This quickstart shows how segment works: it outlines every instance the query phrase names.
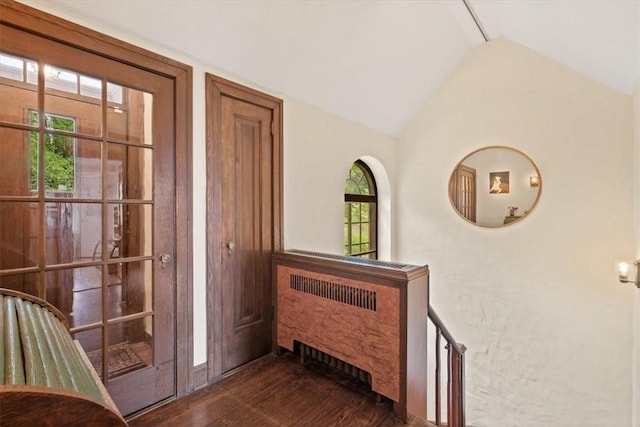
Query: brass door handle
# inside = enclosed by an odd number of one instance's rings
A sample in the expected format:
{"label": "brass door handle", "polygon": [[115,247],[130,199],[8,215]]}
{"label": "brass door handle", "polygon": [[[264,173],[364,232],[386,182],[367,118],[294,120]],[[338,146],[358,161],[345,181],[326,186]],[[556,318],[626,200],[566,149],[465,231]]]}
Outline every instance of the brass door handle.
{"label": "brass door handle", "polygon": [[228,254],[231,255],[233,250],[237,247],[236,246],[235,242],[229,241],[226,245],[228,249]]}
{"label": "brass door handle", "polygon": [[162,252],[159,256],[159,258],[158,258],[161,264],[161,269],[164,269],[167,263],[171,261],[171,257],[169,254]]}

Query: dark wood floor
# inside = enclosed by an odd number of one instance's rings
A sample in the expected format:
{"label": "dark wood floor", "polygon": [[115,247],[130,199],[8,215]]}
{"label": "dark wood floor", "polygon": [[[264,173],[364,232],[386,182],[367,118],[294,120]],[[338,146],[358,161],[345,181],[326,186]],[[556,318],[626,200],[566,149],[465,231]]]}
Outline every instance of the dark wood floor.
{"label": "dark wood floor", "polygon": [[[130,427],[145,426],[176,426],[180,427],[213,426],[406,426],[402,422],[394,418],[390,410],[390,402],[376,403],[376,396],[361,385],[329,371],[319,364],[312,362],[306,366],[301,365],[298,358],[288,354],[281,357],[270,355],[252,363],[229,377],[129,421]],[[413,418],[407,426],[431,426],[431,424]]]}

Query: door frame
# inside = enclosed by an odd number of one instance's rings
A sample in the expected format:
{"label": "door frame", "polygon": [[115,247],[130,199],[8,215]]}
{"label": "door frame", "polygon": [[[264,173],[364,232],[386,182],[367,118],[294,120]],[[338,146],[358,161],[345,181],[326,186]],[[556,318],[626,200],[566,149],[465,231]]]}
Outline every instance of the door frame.
{"label": "door frame", "polygon": [[[222,360],[222,343],[223,339],[222,322],[222,271],[220,263],[223,244],[221,237],[222,233],[222,221],[221,200],[222,196],[221,177],[221,98],[226,96],[272,110],[273,163],[272,167],[273,191],[273,250],[278,251],[283,249],[283,200],[282,196],[283,190],[283,127],[283,100],[206,72],[205,76],[206,110],[206,172],[207,188],[206,192],[207,242],[207,335],[207,373],[208,383],[218,382],[223,377]],[[272,303],[275,304],[275,286],[273,288]]]}
{"label": "door frame", "polygon": [[50,14],[10,0],[0,0],[0,23],[40,37],[47,38],[66,45],[158,74],[173,80],[175,93],[174,115],[175,119],[175,145],[176,189],[175,224],[176,246],[175,261],[176,275],[175,300],[168,302],[174,308],[176,369],[175,392],[177,398],[194,389],[193,372],[193,306],[192,253],[192,127],[192,67]]}

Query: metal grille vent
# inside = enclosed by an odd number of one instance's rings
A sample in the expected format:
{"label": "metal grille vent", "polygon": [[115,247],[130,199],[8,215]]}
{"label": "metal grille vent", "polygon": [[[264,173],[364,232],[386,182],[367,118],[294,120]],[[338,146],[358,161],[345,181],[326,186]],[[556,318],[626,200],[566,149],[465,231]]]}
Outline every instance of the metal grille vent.
{"label": "metal grille vent", "polygon": [[290,277],[290,286],[293,290],[332,300],[372,311],[377,311],[376,292],[357,288],[350,286],[293,274]]}
{"label": "metal grille vent", "polygon": [[349,375],[370,386],[371,386],[372,382],[371,374],[357,367],[347,363],[338,358],[332,356],[303,343],[299,343],[300,354],[303,365],[309,358],[320,362],[339,372]]}

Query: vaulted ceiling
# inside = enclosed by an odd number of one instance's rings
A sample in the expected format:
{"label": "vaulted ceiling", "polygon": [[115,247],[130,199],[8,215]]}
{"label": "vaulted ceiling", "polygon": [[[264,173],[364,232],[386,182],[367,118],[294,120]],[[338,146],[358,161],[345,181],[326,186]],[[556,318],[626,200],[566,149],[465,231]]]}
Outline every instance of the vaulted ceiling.
{"label": "vaulted ceiling", "polygon": [[[389,135],[398,135],[473,45],[485,42],[463,0],[247,0],[241,1],[219,0],[59,0],[55,2],[24,0],[26,4],[112,30],[114,35],[130,34],[136,38],[183,53],[208,67],[272,93],[296,99]],[[636,0],[520,0],[467,0],[489,38],[505,37],[568,66],[623,93],[631,94],[640,77],[640,2]]]}

